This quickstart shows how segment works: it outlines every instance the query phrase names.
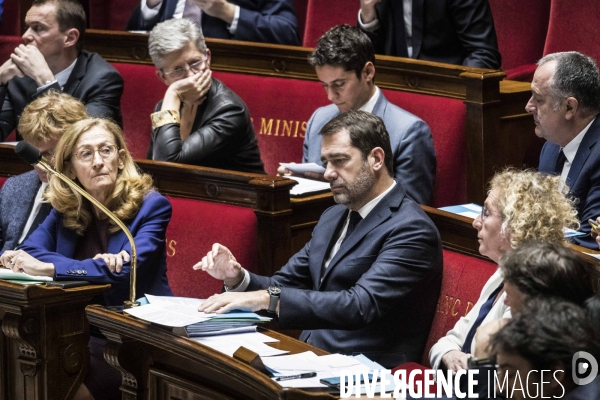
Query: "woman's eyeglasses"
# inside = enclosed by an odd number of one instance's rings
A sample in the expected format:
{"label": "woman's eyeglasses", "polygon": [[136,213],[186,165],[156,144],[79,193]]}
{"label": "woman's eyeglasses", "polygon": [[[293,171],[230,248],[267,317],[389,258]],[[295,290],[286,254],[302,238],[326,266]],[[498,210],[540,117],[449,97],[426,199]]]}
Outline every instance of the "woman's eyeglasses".
{"label": "woman's eyeglasses", "polygon": [[78,160],[84,163],[88,163],[92,162],[96,152],[98,153],[103,160],[107,160],[112,158],[116,154],[117,148],[115,145],[109,144],[111,145],[105,145],[97,149],[87,148],[80,149],[75,155]]}
{"label": "woman's eyeglasses", "polygon": [[172,71],[168,72],[164,72],[165,75],[170,76],[175,79],[179,79],[185,77],[190,69],[194,73],[198,73],[204,71],[206,64],[206,59],[199,61],[190,64],[186,64],[185,67],[175,67]]}

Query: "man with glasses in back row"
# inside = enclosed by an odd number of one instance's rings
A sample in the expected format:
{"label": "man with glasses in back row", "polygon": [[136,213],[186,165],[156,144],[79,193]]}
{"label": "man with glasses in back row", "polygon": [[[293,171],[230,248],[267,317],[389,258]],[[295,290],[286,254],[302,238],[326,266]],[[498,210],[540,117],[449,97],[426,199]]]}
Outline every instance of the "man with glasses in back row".
{"label": "man with glasses in back row", "polygon": [[246,104],[237,95],[218,80],[212,78],[210,68],[211,54],[198,27],[186,19],[173,19],[158,24],[151,32],[149,38],[149,53],[157,69],[156,73],[159,79],[168,86],[165,96],[157,105],[152,116],[152,135],[151,144],[147,155],[148,159],[173,162],[254,173],[265,173],[258,146],[256,136]]}

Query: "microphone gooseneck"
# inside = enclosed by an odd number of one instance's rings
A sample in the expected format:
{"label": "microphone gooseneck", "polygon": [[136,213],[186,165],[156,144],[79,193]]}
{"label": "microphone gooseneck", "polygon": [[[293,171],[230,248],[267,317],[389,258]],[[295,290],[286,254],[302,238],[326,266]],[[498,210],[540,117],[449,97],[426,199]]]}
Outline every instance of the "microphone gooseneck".
{"label": "microphone gooseneck", "polygon": [[132,250],[131,259],[130,286],[130,296],[129,300],[124,302],[124,308],[130,308],[140,306],[139,302],[135,302],[136,292],[137,258],[137,252],[135,243],[132,234],[124,223],[113,213],[86,191],[65,175],[57,171],[44,161],[39,150],[24,141],[20,141],[15,148],[15,153],[26,162],[31,165],[35,165],[66,183],[67,185],[87,199],[109,217],[124,232],[128,239]]}

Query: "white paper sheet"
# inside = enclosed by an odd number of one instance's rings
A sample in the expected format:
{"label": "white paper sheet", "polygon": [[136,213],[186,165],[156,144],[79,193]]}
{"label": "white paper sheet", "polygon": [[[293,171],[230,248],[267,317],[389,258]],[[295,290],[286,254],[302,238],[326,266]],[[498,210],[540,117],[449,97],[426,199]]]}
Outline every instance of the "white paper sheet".
{"label": "white paper sheet", "polygon": [[300,164],[292,163],[280,163],[280,165],[295,173],[299,173],[312,172],[323,174],[326,170],[325,168],[315,163],[298,163]]}
{"label": "white paper sheet", "polygon": [[14,272],[10,269],[5,268],[1,267],[0,270],[0,279],[10,280],[31,281],[36,281],[40,282],[41,281],[45,282],[49,281],[53,281],[53,278],[48,276],[35,276],[27,274],[23,272]]}
{"label": "white paper sheet", "polygon": [[196,308],[187,306],[183,306],[174,304],[170,305],[165,305],[150,304],[124,310],[126,313],[149,322],[171,327],[182,327],[210,319],[211,314],[206,314],[198,312]]}
{"label": "white paper sheet", "polygon": [[212,348],[229,356],[233,356],[233,353],[242,346],[256,353],[262,357],[267,357],[288,353],[288,351],[276,349],[265,344],[266,341],[271,342],[276,340],[257,332],[253,333],[246,333],[230,335],[198,338],[192,338],[190,339]]}
{"label": "white paper sheet", "polygon": [[287,176],[285,177],[294,180],[299,183],[290,190],[290,195],[295,196],[311,193],[321,192],[330,190],[330,183],[309,179],[293,176]]}

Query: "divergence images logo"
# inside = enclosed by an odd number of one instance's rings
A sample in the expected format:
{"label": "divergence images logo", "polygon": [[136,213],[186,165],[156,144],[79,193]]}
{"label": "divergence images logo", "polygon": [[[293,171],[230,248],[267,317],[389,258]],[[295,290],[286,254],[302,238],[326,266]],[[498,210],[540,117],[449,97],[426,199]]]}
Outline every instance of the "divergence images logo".
{"label": "divergence images logo", "polygon": [[573,380],[575,384],[580,385],[586,385],[590,383],[595,379],[598,374],[598,364],[595,358],[589,353],[584,351],[580,351],[575,353],[572,359],[572,368]]}

